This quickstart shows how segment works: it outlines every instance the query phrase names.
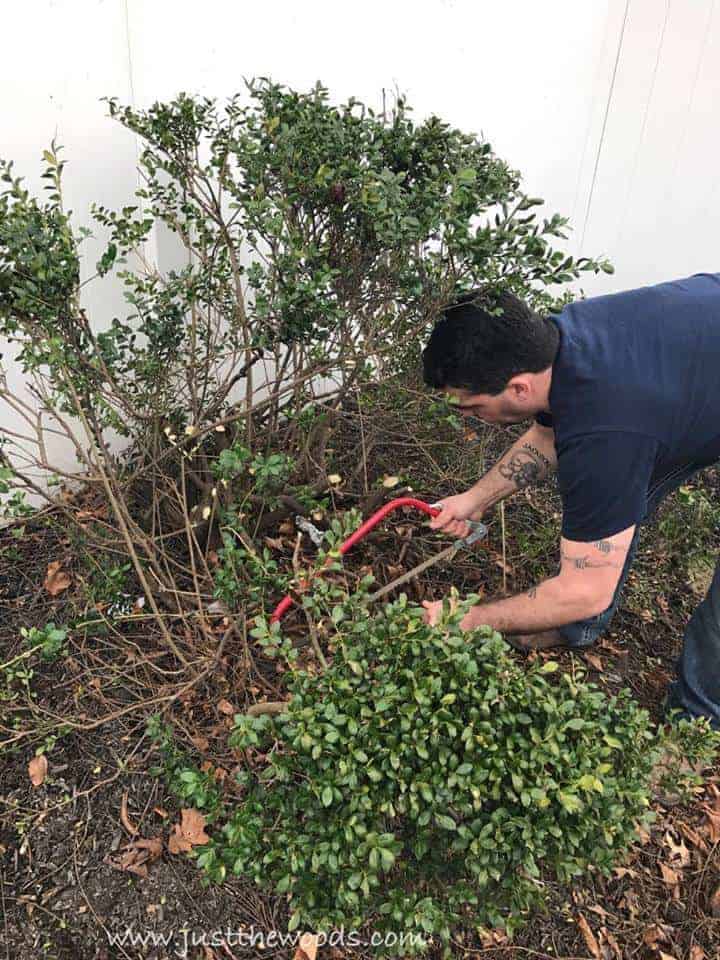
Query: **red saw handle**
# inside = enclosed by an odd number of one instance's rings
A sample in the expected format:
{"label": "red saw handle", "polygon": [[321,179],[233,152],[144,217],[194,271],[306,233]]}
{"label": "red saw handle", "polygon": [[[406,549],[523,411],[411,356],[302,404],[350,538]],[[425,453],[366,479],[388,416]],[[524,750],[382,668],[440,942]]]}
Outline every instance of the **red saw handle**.
{"label": "red saw handle", "polygon": [[[345,554],[362,539],[389,514],[400,507],[413,507],[434,518],[441,512],[439,508],[432,506],[421,500],[410,497],[401,497],[390,501],[373,514],[352,534],[343,542],[339,549],[341,555]],[[271,616],[270,623],[278,621],[294,602],[291,595],[287,595],[276,607]]]}

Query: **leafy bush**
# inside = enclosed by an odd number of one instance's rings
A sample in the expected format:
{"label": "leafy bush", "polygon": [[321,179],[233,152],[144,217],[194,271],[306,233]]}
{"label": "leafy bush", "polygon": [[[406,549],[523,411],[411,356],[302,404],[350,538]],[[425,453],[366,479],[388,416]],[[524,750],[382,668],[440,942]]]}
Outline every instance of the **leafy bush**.
{"label": "leafy bush", "polygon": [[[81,257],[90,228],[78,225],[63,205],[65,166],[56,143],[44,155],[47,195],[31,196],[9,161],[0,160],[0,335],[10,339],[33,396],[43,399],[43,417],[30,417],[30,444],[0,429],[0,495],[11,515],[22,515],[24,492],[52,500],[69,525],[79,523],[71,503],[50,494],[35,478],[49,473],[80,482],[91,477],[103,522],[83,524],[78,530],[88,555],[104,555],[110,541],[121,544],[167,647],[186,668],[197,655],[165,613],[202,617],[197,598],[219,589],[206,558],[220,545],[220,527],[232,505],[250,501],[255,535],[263,514],[276,509],[291,478],[303,492],[302,505],[327,492],[326,441],[334,407],[363,381],[380,380],[418,360],[422,341],[444,303],[458,292],[482,284],[502,284],[544,309],[562,297],[562,286],[587,271],[611,270],[605,259],[571,258],[561,248],[568,222],[560,215],[537,216],[541,200],[524,194],[520,174],[493,153],[490,143],[432,116],[415,122],[404,98],[379,115],[355,99],[336,106],[321,85],[302,93],[260,78],[225,103],[184,94],[141,111],[109,99],[109,115],[138,136],[141,190],[117,211],[94,206],[94,219],[107,244],[94,273],[81,284]],[[86,283],[102,284],[112,271],[123,282],[129,309],[103,329],[81,304]],[[149,259],[147,242],[155,229],[173,234],[182,268],[163,270]],[[48,462],[49,432],[66,435],[79,458],[77,472]],[[22,407],[0,363],[0,400]],[[308,425],[307,410],[315,411],[307,444],[293,443]],[[112,455],[119,434],[127,444],[122,456]]]}
{"label": "leafy bush", "polygon": [[[462,922],[515,928],[526,911],[543,900],[543,878],[566,880],[594,866],[606,871],[633,839],[636,823],[650,820],[647,782],[658,750],[646,714],[626,693],[609,698],[594,686],[564,674],[553,683],[557,663],[519,665],[500,636],[485,626],[468,634],[458,627],[468,602],[451,611],[448,602],[438,629],[424,624],[421,611],[402,598],[370,618],[358,598],[335,604],[328,618],[333,660],[321,675],[299,667],[291,655],[288,684],[292,698],[286,715],[236,718],[235,746],[260,749],[267,764],[244,772],[247,796],[199,859],[210,875],[220,880],[228,870],[289,895],[292,923],[313,929],[352,928],[375,916],[387,930],[430,933],[446,940],[453,926]],[[256,631],[261,642],[287,650],[278,626],[260,622]]]}

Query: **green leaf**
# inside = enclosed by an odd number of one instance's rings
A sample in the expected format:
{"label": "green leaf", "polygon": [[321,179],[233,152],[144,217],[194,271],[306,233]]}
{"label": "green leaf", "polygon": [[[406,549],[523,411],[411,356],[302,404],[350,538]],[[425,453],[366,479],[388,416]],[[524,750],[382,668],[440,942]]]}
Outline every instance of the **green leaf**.
{"label": "green leaf", "polygon": [[455,831],[457,828],[456,822],[449,816],[444,814],[435,814],[435,822],[441,827],[449,831]]}
{"label": "green leaf", "polygon": [[570,813],[577,813],[582,809],[583,805],[581,800],[576,796],[578,795],[560,791],[562,792],[558,792],[558,799],[563,807]]}
{"label": "green leaf", "polygon": [[327,807],[331,805],[333,801],[333,792],[331,786],[327,786],[322,790],[321,798],[323,805]]}
{"label": "green leaf", "polygon": [[387,871],[391,869],[395,862],[395,856],[393,852],[386,848],[381,848],[380,853],[381,861],[383,869]]}

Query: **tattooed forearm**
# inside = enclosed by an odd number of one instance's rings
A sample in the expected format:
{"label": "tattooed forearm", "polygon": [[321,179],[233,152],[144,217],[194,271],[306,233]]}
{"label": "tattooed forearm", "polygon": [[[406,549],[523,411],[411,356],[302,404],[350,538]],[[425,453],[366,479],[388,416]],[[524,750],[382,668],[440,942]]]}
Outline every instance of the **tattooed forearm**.
{"label": "tattooed forearm", "polygon": [[593,568],[598,568],[613,567],[618,568],[622,565],[606,559],[594,560],[589,559],[587,554],[576,557],[571,556],[565,552],[561,552],[562,561],[569,563],[578,570]]}
{"label": "tattooed forearm", "polygon": [[532,444],[527,443],[505,461],[498,464],[498,471],[502,477],[514,483],[519,490],[540,481],[547,475],[551,465],[547,457]]}

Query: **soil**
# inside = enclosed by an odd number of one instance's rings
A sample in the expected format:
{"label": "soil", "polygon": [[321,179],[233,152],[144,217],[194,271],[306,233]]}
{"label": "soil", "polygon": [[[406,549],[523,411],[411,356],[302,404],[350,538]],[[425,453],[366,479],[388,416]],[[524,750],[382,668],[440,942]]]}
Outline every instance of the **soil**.
{"label": "soil", "polygon": [[[0,831],[1,898],[0,953],[14,960],[191,957],[196,958],[289,957],[292,948],[238,943],[239,936],[287,930],[287,903],[236,880],[209,887],[189,856],[169,853],[168,840],[181,809],[151,770],[158,756],[144,729],[149,714],[163,710],[187,748],[231,790],[238,758],[226,745],[232,712],[255,698],[281,699],[282,677],[274,662],[257,657],[249,686],[241,669],[244,653],[239,640],[230,644],[203,681],[166,707],[161,698],[173,687],[172,665],[155,634],[140,619],[104,633],[71,634],[66,655],[51,663],[35,661],[28,688],[17,676],[0,687]],[[720,953],[720,770],[709,770],[693,802],[678,804],[659,795],[654,803],[658,821],[609,880],[592,874],[568,888],[547,884],[547,912],[535,915],[510,944],[500,935],[458,934],[452,952],[457,957],[624,960],[716,960]],[[700,598],[690,585],[688,558],[716,555],[720,546],[716,518],[699,509],[706,503],[720,505],[720,474],[711,468],[693,482],[691,504],[670,497],[645,533],[613,628],[582,659],[591,679],[610,692],[627,686],[657,722],[681,646],[683,627]],[[381,488],[387,500],[409,486],[429,501],[466,488],[504,449],[518,430],[485,427],[478,437],[463,437],[424,414],[428,401],[410,390],[400,403],[379,391],[364,396],[362,409],[348,404],[331,439],[329,471],[348,479],[331,496],[338,508],[365,504]],[[0,660],[9,661],[23,650],[19,629],[93,615],[86,576],[67,531],[50,514],[0,532]],[[402,588],[413,598],[438,597],[454,583],[461,591],[493,596],[520,591],[555,570],[560,502],[549,484],[506,503],[504,560],[499,512],[491,518],[488,543]],[[379,586],[448,544],[410,514],[393,517],[346,559],[349,568],[373,567]],[[162,854],[137,875],[117,866],[131,840],[162,838]],[[43,587],[49,563],[60,560],[71,586],[54,597]],[[45,745],[49,769],[41,785],[32,785],[27,767],[37,749]],[[371,956],[369,948],[323,946],[317,959]],[[110,938],[131,929],[147,938],[146,944],[112,943]],[[552,651],[565,668],[577,667],[578,656]],[[383,489],[382,479],[401,472],[396,488]],[[358,453],[372,440],[372,450],[358,470]],[[278,559],[290,563],[291,549],[287,544],[277,550]],[[192,932],[209,939],[192,947]],[[153,934],[167,938],[167,944],[149,942]],[[58,718],[75,726],[57,729]]]}

